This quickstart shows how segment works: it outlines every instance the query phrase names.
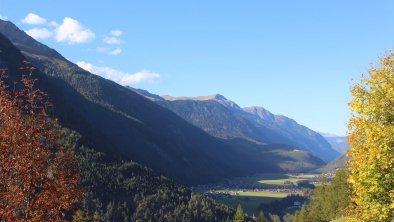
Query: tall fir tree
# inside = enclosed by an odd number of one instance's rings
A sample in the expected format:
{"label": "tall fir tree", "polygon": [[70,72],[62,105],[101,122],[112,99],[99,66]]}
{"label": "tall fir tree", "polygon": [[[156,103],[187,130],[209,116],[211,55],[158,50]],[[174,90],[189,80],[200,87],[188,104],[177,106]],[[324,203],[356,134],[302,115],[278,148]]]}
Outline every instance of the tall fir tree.
{"label": "tall fir tree", "polygon": [[300,210],[296,214],[296,222],[308,222],[310,221],[308,215],[308,209],[306,204],[304,204]]}
{"label": "tall fir tree", "polygon": [[263,211],[260,211],[257,219],[257,222],[267,222],[267,220],[264,215]]}
{"label": "tall fir tree", "polygon": [[239,203],[236,210],[236,213],[234,217],[234,222],[245,222],[245,217],[243,209],[241,205]]}
{"label": "tall fir tree", "polygon": [[80,209],[79,209],[74,213],[73,218],[72,222],[73,221],[74,222],[87,222],[87,219],[85,213]]}
{"label": "tall fir tree", "polygon": [[274,214],[269,214],[269,215],[271,222],[281,222],[280,217],[278,215]]}

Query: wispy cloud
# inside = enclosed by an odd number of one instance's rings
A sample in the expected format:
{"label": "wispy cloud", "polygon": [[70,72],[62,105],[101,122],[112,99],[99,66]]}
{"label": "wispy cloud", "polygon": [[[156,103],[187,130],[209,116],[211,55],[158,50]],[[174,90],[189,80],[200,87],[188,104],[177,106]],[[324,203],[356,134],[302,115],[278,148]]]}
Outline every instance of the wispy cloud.
{"label": "wispy cloud", "polygon": [[110,49],[112,48],[108,47],[99,47],[96,49],[100,52],[106,53],[107,54],[111,56],[115,56],[120,54],[122,51],[122,50],[119,46],[124,42],[119,38],[123,33],[123,32],[119,30],[112,30],[109,34],[109,35],[104,37],[103,42],[108,45],[118,45],[118,47]]}
{"label": "wispy cloud", "polygon": [[97,51],[103,53],[107,53],[111,50],[107,47],[97,47]]}
{"label": "wispy cloud", "polygon": [[114,56],[119,55],[122,51],[123,50],[119,47],[112,49],[108,47],[97,47],[96,50],[101,53],[104,53],[108,55]]}
{"label": "wispy cloud", "polygon": [[53,27],[57,27],[60,25],[56,22],[54,21],[50,21],[52,22],[49,22],[49,25]]}
{"label": "wispy cloud", "polygon": [[119,30],[112,30],[111,33],[112,36],[119,37],[123,34],[123,32]]}
{"label": "wispy cloud", "polygon": [[123,43],[122,42],[119,38],[112,36],[108,36],[107,38],[106,36],[103,40],[104,43],[112,45],[119,44]]}
{"label": "wispy cloud", "polygon": [[77,20],[67,17],[63,19],[63,23],[55,29],[55,40],[58,42],[64,42],[69,44],[82,43],[87,42],[95,38],[95,33],[93,33],[90,29],[86,28],[80,24]]}
{"label": "wispy cloud", "polygon": [[46,23],[47,20],[44,18],[36,14],[32,13],[28,13],[25,17],[25,18],[21,20],[22,22],[23,23],[33,25],[43,24]]}
{"label": "wispy cloud", "polygon": [[45,39],[49,38],[53,36],[53,32],[49,30],[46,28],[33,28],[31,29],[26,31],[26,33],[35,39]]}
{"label": "wispy cloud", "polygon": [[121,48],[117,48],[113,50],[108,52],[108,56],[109,55],[115,56],[118,55],[122,52]]}
{"label": "wispy cloud", "polygon": [[122,43],[122,40],[118,38],[124,33],[122,31],[118,30],[112,30],[110,33],[110,35],[105,37],[103,40],[104,43],[111,45],[116,45],[114,44],[118,45]]}
{"label": "wispy cloud", "polygon": [[88,63],[84,61],[80,61],[76,63],[79,67],[80,67],[90,72],[111,80],[116,82],[122,85],[132,85],[140,83],[144,81],[160,78],[160,74],[152,72],[148,70],[142,70],[138,72],[134,73],[130,73],[124,72],[104,66],[96,66],[92,64]]}
{"label": "wispy cloud", "polygon": [[8,17],[0,15],[0,19],[6,21],[8,21]]}

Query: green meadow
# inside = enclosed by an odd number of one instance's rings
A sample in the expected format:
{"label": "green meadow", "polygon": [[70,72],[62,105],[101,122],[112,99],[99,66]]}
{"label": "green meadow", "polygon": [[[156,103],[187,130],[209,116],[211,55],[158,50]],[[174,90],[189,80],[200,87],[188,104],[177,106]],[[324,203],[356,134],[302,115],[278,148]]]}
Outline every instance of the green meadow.
{"label": "green meadow", "polygon": [[224,198],[218,199],[218,201],[229,206],[234,207],[236,207],[240,203],[244,210],[248,215],[252,215],[253,213],[257,216],[259,211],[258,210],[260,204],[263,203],[269,203],[280,199],[285,197],[291,193],[281,192],[275,192],[259,191],[253,192],[255,191],[238,192],[240,191],[229,191],[233,198]]}
{"label": "green meadow", "polygon": [[[239,178],[235,178],[229,181],[232,185],[232,189],[227,189],[215,190],[215,192],[222,192],[230,194],[232,198],[218,198],[217,200],[222,203],[230,206],[235,207],[240,203],[247,214],[251,215],[254,213],[256,216],[258,213],[259,205],[262,203],[269,203],[278,200],[287,196],[291,194],[291,192],[288,192],[289,188],[297,188],[292,184],[307,181],[311,182],[318,180],[318,174],[259,174],[254,176]],[[263,188],[268,187],[272,189],[272,191],[266,190],[259,190],[255,191],[252,189],[236,189],[236,184],[240,184],[244,185],[246,184],[255,185],[259,185]],[[287,191],[280,192],[282,188]]]}
{"label": "green meadow", "polygon": [[[239,203],[248,215],[253,215],[253,212],[257,216],[259,212],[259,207],[261,203],[269,203],[286,197],[292,193],[288,192],[289,188],[296,188],[293,184],[305,181],[310,182],[318,180],[319,174],[260,174],[248,177],[236,178],[229,181],[232,185],[232,189],[227,189],[215,190],[215,192],[222,192],[230,194],[232,198],[218,198],[217,201],[232,207],[236,207]],[[272,188],[272,191],[266,190],[240,189],[236,189],[237,184],[261,185],[262,188],[267,187]],[[281,189],[285,189],[282,193]]]}
{"label": "green meadow", "polygon": [[301,174],[297,175],[291,174],[262,174],[260,175],[261,179],[257,181],[259,182],[258,183],[269,185],[280,185],[289,186],[293,183],[296,183],[308,181],[317,181],[318,179],[318,175],[314,174]]}

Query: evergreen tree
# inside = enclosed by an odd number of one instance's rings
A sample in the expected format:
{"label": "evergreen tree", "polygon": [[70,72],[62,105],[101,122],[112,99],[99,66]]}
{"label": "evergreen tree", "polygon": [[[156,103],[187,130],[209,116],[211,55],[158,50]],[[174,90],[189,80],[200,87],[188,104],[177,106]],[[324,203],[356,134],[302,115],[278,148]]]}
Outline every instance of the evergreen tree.
{"label": "evergreen tree", "polygon": [[93,222],[100,222],[101,221],[101,217],[98,211],[96,210],[93,215]]}
{"label": "evergreen tree", "polygon": [[306,205],[307,204],[304,204],[301,209],[301,210],[297,212],[296,217],[296,222],[308,222],[310,221],[308,217],[308,209]]}
{"label": "evergreen tree", "polygon": [[348,205],[350,200],[349,197],[349,186],[347,182],[348,176],[347,170],[343,169],[337,171],[335,176],[330,184],[322,180],[322,184],[317,187],[313,192],[310,198],[309,206],[303,205],[300,211],[296,214],[297,222],[301,222],[310,221],[314,222],[317,221],[330,221],[341,216],[346,216],[344,212]]}
{"label": "evergreen tree", "polygon": [[245,220],[244,212],[243,209],[240,204],[238,204],[236,212],[234,219],[234,222],[244,222]]}
{"label": "evergreen tree", "polygon": [[267,222],[267,220],[264,215],[263,211],[260,211],[257,219],[257,222]]}
{"label": "evergreen tree", "polygon": [[296,220],[296,219],[295,215],[288,213],[284,215],[283,218],[283,222],[295,222]]}
{"label": "evergreen tree", "polygon": [[113,202],[109,202],[106,208],[105,217],[106,220],[109,221],[113,221],[114,219],[114,213],[115,215],[114,208],[114,204]]}
{"label": "evergreen tree", "polygon": [[73,218],[73,222],[87,222],[87,219],[85,213],[80,209],[79,209],[74,213]]}
{"label": "evergreen tree", "polygon": [[269,214],[271,222],[281,222],[280,217],[277,215]]}

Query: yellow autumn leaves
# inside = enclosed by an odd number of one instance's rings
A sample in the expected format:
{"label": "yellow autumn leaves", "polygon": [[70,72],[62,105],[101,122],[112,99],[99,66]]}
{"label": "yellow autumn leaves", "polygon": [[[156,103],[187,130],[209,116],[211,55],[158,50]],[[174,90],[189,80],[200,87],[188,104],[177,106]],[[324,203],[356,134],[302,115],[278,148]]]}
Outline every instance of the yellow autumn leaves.
{"label": "yellow autumn leaves", "polygon": [[351,148],[348,154],[350,158],[348,166],[349,167],[350,175],[348,180],[351,186],[352,192],[351,200],[353,204],[349,207],[349,211],[352,216],[349,221],[394,221],[394,54],[392,53],[381,59],[379,67],[374,67],[369,70],[367,75],[362,77],[360,83],[353,86],[352,93],[353,99],[349,104],[352,114],[348,125],[349,131],[349,141]]}

